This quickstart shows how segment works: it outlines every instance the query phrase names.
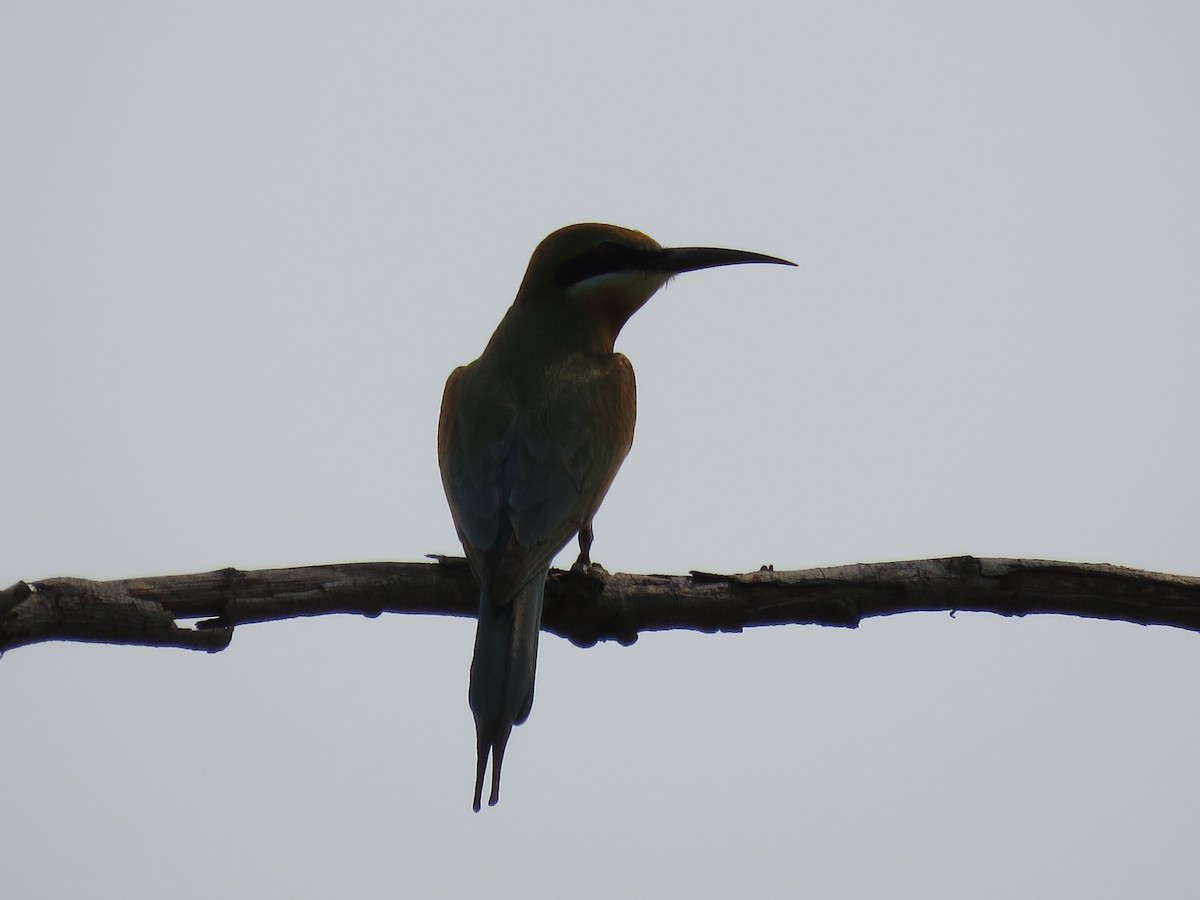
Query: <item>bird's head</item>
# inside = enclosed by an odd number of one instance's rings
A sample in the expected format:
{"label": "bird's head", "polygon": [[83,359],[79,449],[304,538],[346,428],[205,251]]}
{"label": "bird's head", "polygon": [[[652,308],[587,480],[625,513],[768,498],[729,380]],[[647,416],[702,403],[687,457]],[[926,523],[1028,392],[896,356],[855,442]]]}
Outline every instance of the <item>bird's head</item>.
{"label": "bird's head", "polygon": [[704,268],[751,263],[796,265],[786,260],[753,252],[705,247],[665,248],[641,232],[606,224],[584,223],[565,227],[550,234],[535,249],[516,299],[516,306],[546,303],[578,310],[600,327],[609,348],[626,321],[675,275]]}

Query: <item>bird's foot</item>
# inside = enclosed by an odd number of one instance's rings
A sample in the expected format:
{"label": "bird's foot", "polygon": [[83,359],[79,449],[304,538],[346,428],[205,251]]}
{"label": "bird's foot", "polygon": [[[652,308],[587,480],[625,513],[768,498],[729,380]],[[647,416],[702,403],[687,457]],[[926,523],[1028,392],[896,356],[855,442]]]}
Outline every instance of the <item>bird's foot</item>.
{"label": "bird's foot", "polygon": [[592,561],[588,558],[581,554],[573,564],[570,569],[571,574],[607,581],[609,574],[606,569],[600,564]]}

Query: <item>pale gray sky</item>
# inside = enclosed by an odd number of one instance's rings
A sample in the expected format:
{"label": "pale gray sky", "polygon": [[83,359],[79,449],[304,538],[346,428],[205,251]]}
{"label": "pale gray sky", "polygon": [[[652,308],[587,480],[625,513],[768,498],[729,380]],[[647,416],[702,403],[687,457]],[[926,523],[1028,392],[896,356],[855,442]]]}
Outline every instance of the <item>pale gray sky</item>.
{"label": "pale gray sky", "polygon": [[[5,422],[0,580],[122,576],[379,559],[458,551],[436,471],[434,433],[442,385],[451,368],[476,356],[510,302],[533,246],[554,227],[592,219],[638,228],[664,243],[730,246],[794,258],[802,268],[748,267],[683,275],[632,320],[619,343],[638,369],[640,416],[636,445],[596,522],[595,559],[619,571],[749,570],[971,553],[1070,559],[1200,574],[1196,333],[1200,332],[1200,11],[1190,4],[1032,3],[445,4],[436,11],[394,4],[8,4],[0,12],[0,412]],[[849,630],[791,627],[720,636],[670,634],[584,651],[555,638],[543,642],[536,709],[508,746],[502,805],[473,816],[474,733],[465,697],[473,622],[419,617],[333,618],[244,628],[223,655],[60,644],[14,650],[0,664],[5,789],[0,811],[0,872],[10,897],[651,896],[977,897],[1195,897],[1199,890],[1200,635],[1073,619],[908,615]]]}

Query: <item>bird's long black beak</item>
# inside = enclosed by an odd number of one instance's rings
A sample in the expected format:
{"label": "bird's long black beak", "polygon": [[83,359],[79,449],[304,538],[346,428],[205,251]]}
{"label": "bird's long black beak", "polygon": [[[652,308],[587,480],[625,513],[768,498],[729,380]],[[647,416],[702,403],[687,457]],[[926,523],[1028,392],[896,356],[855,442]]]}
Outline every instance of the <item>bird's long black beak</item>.
{"label": "bird's long black beak", "polygon": [[685,247],[683,248],[666,248],[656,255],[653,267],[658,271],[672,275],[709,268],[741,264],[759,263],[797,266],[788,260],[753,252],[719,248],[699,247]]}

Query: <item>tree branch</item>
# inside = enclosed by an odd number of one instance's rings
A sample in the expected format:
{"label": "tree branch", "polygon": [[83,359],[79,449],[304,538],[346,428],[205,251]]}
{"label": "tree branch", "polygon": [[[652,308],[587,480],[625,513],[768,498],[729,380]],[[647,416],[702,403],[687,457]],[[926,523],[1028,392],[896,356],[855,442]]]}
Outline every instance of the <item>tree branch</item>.
{"label": "tree branch", "polygon": [[[597,566],[586,572],[551,571],[542,628],[586,647],[604,639],[632,644],[641,632],[677,629],[736,632],[748,627],[791,623],[855,627],[865,618],[917,611],[982,611],[1008,616],[1053,613],[1200,630],[1200,577],[1154,573],[1109,565],[1034,560],[958,558],[864,564],[796,571],[763,570],[733,575],[693,572],[687,576],[610,574]],[[0,651],[43,641],[62,640],[200,649],[215,653],[229,645],[236,625],[334,613],[376,616],[384,612],[474,616],[478,594],[464,559],[434,556],[435,563],[357,563],[255,571],[224,569],[209,573],[100,581],[64,577],[16,584],[0,592]],[[203,619],[193,628],[178,624],[186,619]]]}

